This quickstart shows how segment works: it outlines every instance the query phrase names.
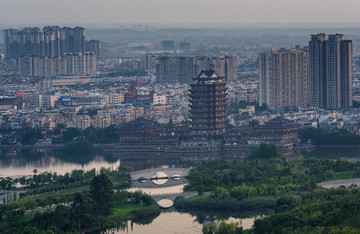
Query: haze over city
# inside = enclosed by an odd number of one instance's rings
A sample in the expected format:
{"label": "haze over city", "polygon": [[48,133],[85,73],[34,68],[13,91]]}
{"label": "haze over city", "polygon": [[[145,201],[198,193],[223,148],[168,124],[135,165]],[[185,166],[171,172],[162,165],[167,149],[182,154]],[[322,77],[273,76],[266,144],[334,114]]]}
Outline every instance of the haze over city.
{"label": "haze over city", "polygon": [[44,24],[45,22],[49,24],[55,24],[75,23],[79,24],[90,23],[128,23],[132,24],[137,23],[149,24],[153,23],[168,24],[185,24],[193,23],[197,24],[230,23],[243,24],[274,23],[355,23],[360,21],[360,16],[357,11],[360,7],[360,2],[356,0],[345,0],[341,1],[333,0],[255,0],[177,0],[66,0],[59,1],[55,0],[50,1],[46,0],[1,0],[0,21],[3,24]]}

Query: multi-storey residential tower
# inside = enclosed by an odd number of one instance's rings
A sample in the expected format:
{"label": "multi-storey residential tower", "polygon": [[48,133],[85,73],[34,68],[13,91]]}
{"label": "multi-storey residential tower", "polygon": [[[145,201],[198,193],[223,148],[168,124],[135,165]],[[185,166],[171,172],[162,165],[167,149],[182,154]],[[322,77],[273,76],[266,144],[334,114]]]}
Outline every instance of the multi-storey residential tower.
{"label": "multi-storey residential tower", "polygon": [[214,137],[219,136],[225,133],[227,110],[227,102],[226,83],[223,82],[224,77],[220,77],[214,70],[204,70],[194,79],[195,83],[191,84],[190,95],[191,110],[190,111],[191,126],[192,136],[194,136],[205,141],[210,141]]}
{"label": "multi-storey residential tower", "polygon": [[86,51],[93,52],[94,52],[95,55],[97,59],[100,59],[101,57],[101,42],[97,40],[92,40],[90,41],[86,41]]}
{"label": "multi-storey residential tower", "polygon": [[314,107],[326,107],[326,34],[321,33],[316,35],[312,35],[309,44],[308,61],[309,59],[308,80],[308,102],[309,106]]}
{"label": "multi-storey residential tower", "polygon": [[321,33],[322,34],[312,35],[309,44],[309,62],[308,103],[310,107],[315,107],[331,109],[347,109],[352,107],[352,40],[343,40],[343,35],[341,34],[329,35],[327,39],[325,34]]}
{"label": "multi-storey residential tower", "polygon": [[0,54],[0,77],[3,73],[3,58]]}
{"label": "multi-storey residential tower", "polygon": [[166,40],[162,41],[162,47],[164,51],[171,51],[175,49],[175,45],[173,40]]}
{"label": "multi-storey residential tower", "polygon": [[307,60],[306,51],[293,49],[291,50],[277,50],[273,49],[267,53],[263,53],[259,55],[259,101],[260,105],[266,103],[271,108],[277,108],[301,106],[307,106]]}

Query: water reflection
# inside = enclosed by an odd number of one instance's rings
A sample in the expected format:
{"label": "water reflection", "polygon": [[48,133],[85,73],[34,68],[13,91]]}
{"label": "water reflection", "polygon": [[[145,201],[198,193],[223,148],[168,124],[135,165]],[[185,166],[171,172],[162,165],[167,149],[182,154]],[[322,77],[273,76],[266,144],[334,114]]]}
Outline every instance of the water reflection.
{"label": "water reflection", "polygon": [[[214,152],[199,154],[183,154],[147,153],[96,154],[95,156],[81,156],[61,157],[57,150],[48,150],[44,151],[38,150],[2,150],[0,153],[0,177],[8,176],[29,175],[33,174],[33,170],[37,169],[39,173],[46,171],[56,172],[61,175],[74,169],[79,169],[88,170],[94,168],[98,169],[102,167],[106,167],[115,168],[120,165],[120,160],[122,166],[128,166],[138,170],[167,167],[186,168],[193,167],[201,164],[202,161],[219,159],[230,160],[240,160],[245,157],[248,152],[226,152],[218,153]],[[360,160],[360,149],[336,148],[317,148],[315,149],[290,152],[287,156],[290,159],[315,157],[325,159],[331,159],[344,158],[354,162]]]}
{"label": "water reflection", "polygon": [[109,162],[106,157],[99,155],[87,160],[83,160],[79,161],[77,157],[73,157],[66,160],[60,158],[56,150],[43,151],[29,150],[24,150],[16,154],[18,155],[10,157],[5,154],[0,154],[0,177],[15,176],[23,176],[32,175],[35,168],[37,171],[37,173],[48,172],[55,172],[60,175],[62,175],[75,169],[81,169],[86,171],[94,168],[98,170],[102,167],[116,169],[120,164],[120,159],[116,159],[112,158],[112,162]]}
{"label": "water reflection", "polygon": [[123,234],[127,233],[136,234],[141,234],[145,233],[150,234],[161,234],[176,233],[180,234],[197,233],[202,233],[201,229],[202,225],[196,222],[195,218],[188,214],[184,214],[173,212],[167,213],[169,212],[162,212],[150,225],[143,225],[135,223],[128,221],[123,229],[116,230],[114,233]]}
{"label": "water reflection", "polygon": [[318,148],[308,151],[301,151],[301,156],[302,154],[305,158],[309,158],[313,157],[321,159],[334,159],[343,158],[353,162],[356,162],[360,160],[360,151],[359,149],[339,148]]}
{"label": "water reflection", "polygon": [[168,181],[167,176],[168,178],[167,174],[166,174],[163,172],[158,172],[154,174],[151,178],[152,182],[157,185],[161,185],[165,184]]}
{"label": "water reflection", "polygon": [[[119,226],[116,230],[112,229],[111,232],[119,234],[131,233],[132,234],[141,234],[145,233],[150,234],[162,234],[175,233],[179,234],[198,233],[202,233],[202,229],[203,223],[199,222],[197,217],[187,213],[171,212],[162,212],[151,224],[146,225],[140,224],[130,221],[128,221]],[[230,217],[222,219],[229,223],[240,223],[242,227],[246,230],[252,228],[255,220],[264,216],[251,216],[253,217],[237,218]],[[205,220],[205,225],[213,221],[216,225],[221,220],[217,218],[210,219],[209,216],[206,222]],[[206,214],[203,215],[206,216]]]}

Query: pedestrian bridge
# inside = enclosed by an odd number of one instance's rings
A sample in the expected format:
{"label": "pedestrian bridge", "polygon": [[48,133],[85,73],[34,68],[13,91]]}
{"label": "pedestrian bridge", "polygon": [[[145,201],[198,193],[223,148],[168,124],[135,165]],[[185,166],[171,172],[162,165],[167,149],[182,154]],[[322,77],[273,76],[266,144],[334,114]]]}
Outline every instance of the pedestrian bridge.
{"label": "pedestrian bridge", "polygon": [[360,180],[359,178],[356,178],[352,179],[337,180],[329,181],[325,181],[317,184],[318,186],[329,189],[332,188],[336,188],[342,186],[346,186],[344,187],[349,188],[351,186],[356,186],[360,187]]}
{"label": "pedestrian bridge", "polygon": [[152,198],[157,202],[159,202],[161,200],[166,199],[170,200],[175,201],[176,197],[181,196],[185,198],[186,199],[193,197],[198,196],[198,193],[196,192],[183,192],[181,193],[170,193],[160,194],[152,195]]}
{"label": "pedestrian bridge", "polygon": [[137,171],[131,173],[131,187],[146,188],[154,188],[163,187],[176,186],[185,184],[189,181],[184,177],[188,175],[191,168],[161,168],[157,169],[152,169]]}
{"label": "pedestrian bridge", "polygon": [[193,197],[198,196],[198,193],[196,192],[183,192],[181,193],[173,193],[161,194],[153,195],[152,197],[158,204],[161,208],[166,208],[164,209],[171,208],[174,204],[174,200],[175,202],[176,197],[181,196],[185,198],[186,199]]}
{"label": "pedestrian bridge", "polygon": [[[158,168],[156,169],[151,169],[136,171],[131,173],[131,190],[141,190],[146,193],[150,195],[159,205],[161,207],[166,209],[172,207],[177,196],[182,196],[187,199],[198,195],[198,192],[182,192],[183,187],[188,183],[187,179],[185,177],[188,175],[191,168]],[[172,192],[175,190],[177,192]]]}

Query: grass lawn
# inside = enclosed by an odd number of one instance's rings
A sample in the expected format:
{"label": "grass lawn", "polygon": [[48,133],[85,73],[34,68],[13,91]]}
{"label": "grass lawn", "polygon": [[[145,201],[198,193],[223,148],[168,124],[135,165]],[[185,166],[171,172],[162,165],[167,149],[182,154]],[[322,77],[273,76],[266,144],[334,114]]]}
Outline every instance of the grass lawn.
{"label": "grass lawn", "polygon": [[128,217],[132,216],[132,212],[133,210],[137,210],[141,208],[141,206],[137,204],[131,203],[115,203],[114,210],[113,214],[108,217],[109,222],[110,221],[114,221],[115,222],[121,220],[127,220],[127,216]]}
{"label": "grass lawn", "polygon": [[358,170],[353,170],[355,171],[338,172],[334,172],[333,176],[333,180],[337,180],[348,179],[356,178],[360,177],[357,175],[359,174]]}
{"label": "grass lawn", "polygon": [[204,196],[200,196],[192,197],[186,200],[188,200],[188,201],[203,200],[207,199],[211,196],[209,195],[202,195]]}

